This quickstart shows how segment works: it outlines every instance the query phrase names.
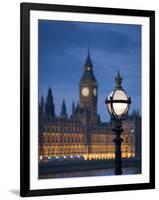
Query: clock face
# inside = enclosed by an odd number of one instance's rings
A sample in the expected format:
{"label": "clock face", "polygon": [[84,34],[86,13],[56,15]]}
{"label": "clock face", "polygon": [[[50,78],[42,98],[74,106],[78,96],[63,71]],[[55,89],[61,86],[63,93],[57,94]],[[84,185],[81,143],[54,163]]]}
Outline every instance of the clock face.
{"label": "clock face", "polygon": [[86,87],[85,86],[82,90],[82,95],[84,96],[88,96],[89,94],[89,89]]}
{"label": "clock face", "polygon": [[93,92],[94,96],[98,95],[97,94],[97,89],[95,88],[94,87]]}

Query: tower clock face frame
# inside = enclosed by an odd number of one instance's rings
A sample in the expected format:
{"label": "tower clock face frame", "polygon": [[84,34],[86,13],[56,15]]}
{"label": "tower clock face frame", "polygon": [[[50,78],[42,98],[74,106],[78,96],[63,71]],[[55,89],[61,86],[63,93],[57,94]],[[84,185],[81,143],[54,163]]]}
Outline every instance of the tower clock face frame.
{"label": "tower clock face frame", "polygon": [[95,87],[93,90],[93,95],[96,96],[97,96],[97,89]]}
{"label": "tower clock face frame", "polygon": [[90,96],[89,95],[89,88],[87,87],[83,87],[85,88],[82,88],[81,92],[84,97]]}

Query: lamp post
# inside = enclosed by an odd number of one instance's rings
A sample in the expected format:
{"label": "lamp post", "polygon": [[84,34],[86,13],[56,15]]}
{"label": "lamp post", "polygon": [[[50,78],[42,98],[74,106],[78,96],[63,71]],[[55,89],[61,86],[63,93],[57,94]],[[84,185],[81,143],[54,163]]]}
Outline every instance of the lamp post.
{"label": "lamp post", "polygon": [[122,165],[121,154],[122,154],[121,150],[121,146],[123,139],[120,137],[123,130],[122,125],[122,121],[126,116],[129,110],[130,104],[131,104],[131,100],[130,97],[128,97],[126,93],[122,87],[121,82],[122,84],[122,77],[120,76],[120,72],[118,71],[117,75],[115,78],[115,82],[116,84],[114,90],[110,93],[106,99],[105,103],[106,103],[108,111],[110,115],[114,122],[114,128],[111,130],[115,132],[115,137],[114,141],[115,145],[115,175],[121,175],[122,173]]}

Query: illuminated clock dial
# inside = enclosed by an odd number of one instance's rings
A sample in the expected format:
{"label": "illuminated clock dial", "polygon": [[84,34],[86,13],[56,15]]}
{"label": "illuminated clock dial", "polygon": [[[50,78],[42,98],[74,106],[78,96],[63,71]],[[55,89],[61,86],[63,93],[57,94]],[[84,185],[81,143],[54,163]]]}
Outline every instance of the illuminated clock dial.
{"label": "illuminated clock dial", "polygon": [[85,86],[82,90],[82,95],[84,96],[88,96],[89,94],[89,89],[86,87]]}
{"label": "illuminated clock dial", "polygon": [[97,94],[97,89],[95,88],[94,87],[93,92],[94,96],[98,95]]}

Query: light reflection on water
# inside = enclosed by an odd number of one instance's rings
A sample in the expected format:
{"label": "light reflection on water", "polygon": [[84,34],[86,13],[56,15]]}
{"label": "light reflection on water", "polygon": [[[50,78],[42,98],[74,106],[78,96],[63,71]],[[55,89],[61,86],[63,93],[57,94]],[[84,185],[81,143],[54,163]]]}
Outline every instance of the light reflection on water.
{"label": "light reflection on water", "polygon": [[[114,169],[110,168],[112,169],[100,169],[96,170],[82,171],[71,172],[59,173],[43,175],[40,175],[40,177],[38,177],[43,179],[48,178],[62,178],[79,177],[96,176],[107,176],[114,175]],[[138,174],[140,173],[138,169],[135,167],[131,167],[127,168],[124,168],[123,171],[123,175]]]}

